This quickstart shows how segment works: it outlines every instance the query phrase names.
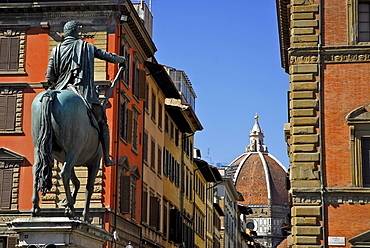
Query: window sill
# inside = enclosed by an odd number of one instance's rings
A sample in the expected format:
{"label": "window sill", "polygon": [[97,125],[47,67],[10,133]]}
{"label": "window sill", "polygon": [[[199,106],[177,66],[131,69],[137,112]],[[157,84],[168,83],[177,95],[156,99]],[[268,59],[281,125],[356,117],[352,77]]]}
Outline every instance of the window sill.
{"label": "window sill", "polygon": [[10,135],[15,134],[22,135],[25,133],[22,131],[6,131],[0,130],[0,135],[8,135],[8,134]]}
{"label": "window sill", "polygon": [[0,71],[0,75],[26,75],[28,74],[24,71]]}

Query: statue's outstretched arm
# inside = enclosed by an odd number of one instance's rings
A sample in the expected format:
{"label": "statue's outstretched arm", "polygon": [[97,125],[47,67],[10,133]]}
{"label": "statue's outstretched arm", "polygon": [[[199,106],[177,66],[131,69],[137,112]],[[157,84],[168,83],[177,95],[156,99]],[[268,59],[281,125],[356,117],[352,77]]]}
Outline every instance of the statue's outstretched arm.
{"label": "statue's outstretched arm", "polygon": [[96,48],[94,54],[95,57],[109,62],[114,63],[124,64],[126,60],[125,57],[114,54],[115,53],[106,52],[98,48]]}

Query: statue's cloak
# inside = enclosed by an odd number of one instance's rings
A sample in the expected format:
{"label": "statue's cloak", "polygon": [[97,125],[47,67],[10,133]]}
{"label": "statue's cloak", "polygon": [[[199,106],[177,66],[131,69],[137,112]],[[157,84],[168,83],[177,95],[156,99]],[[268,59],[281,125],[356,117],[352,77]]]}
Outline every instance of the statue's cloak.
{"label": "statue's cloak", "polygon": [[46,78],[54,85],[56,90],[66,89],[69,85],[73,85],[79,94],[83,97],[91,109],[91,104],[100,104],[97,89],[94,83],[94,55],[96,51],[96,47],[89,43],[72,37],[67,37],[64,42],[57,45],[53,50],[49,60],[49,64]]}

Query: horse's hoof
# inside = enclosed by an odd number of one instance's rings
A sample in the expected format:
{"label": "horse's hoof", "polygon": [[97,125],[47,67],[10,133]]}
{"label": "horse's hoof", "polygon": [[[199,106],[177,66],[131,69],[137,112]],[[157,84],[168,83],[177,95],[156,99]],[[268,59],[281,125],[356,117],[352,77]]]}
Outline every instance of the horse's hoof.
{"label": "horse's hoof", "polygon": [[41,215],[41,211],[40,207],[33,207],[31,210],[31,216],[33,217],[37,217]]}
{"label": "horse's hoof", "polygon": [[74,214],[74,209],[71,207],[66,207],[65,210],[65,216],[70,218],[74,217],[75,213]]}

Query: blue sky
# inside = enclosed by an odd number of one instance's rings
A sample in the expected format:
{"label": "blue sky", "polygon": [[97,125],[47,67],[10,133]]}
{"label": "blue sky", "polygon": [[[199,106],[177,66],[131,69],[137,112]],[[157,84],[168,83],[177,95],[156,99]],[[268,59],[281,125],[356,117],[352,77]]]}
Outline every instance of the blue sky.
{"label": "blue sky", "polygon": [[287,92],[289,88],[289,78],[281,66],[275,1],[230,0],[226,1],[216,0],[211,1],[203,0],[152,0],[153,24],[153,39],[158,50],[155,56],[159,63],[167,65],[186,72],[197,95],[195,111],[204,128],[195,135],[195,147],[201,150],[202,158],[212,164],[222,163],[229,164],[237,157],[245,152],[245,148],[249,143],[249,133],[254,124],[254,116],[258,112],[260,125],[265,135],[265,144],[268,148],[270,153],[282,162],[285,167],[289,166],[283,128],[287,120]]}

